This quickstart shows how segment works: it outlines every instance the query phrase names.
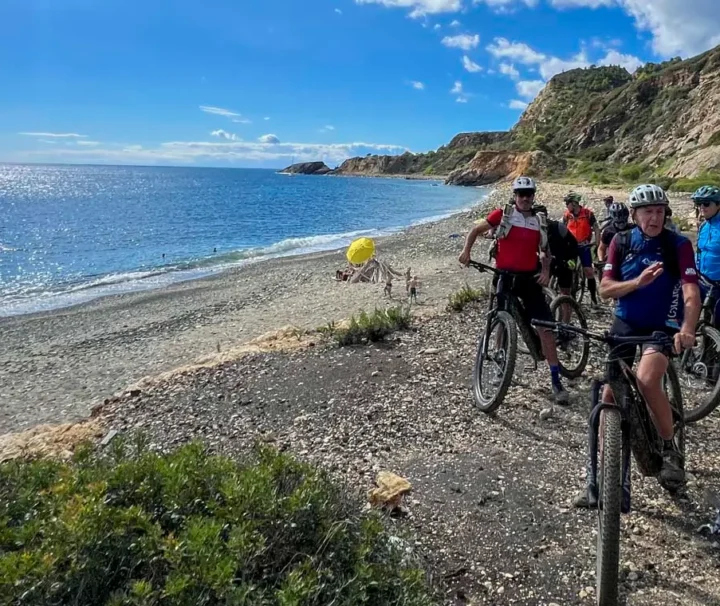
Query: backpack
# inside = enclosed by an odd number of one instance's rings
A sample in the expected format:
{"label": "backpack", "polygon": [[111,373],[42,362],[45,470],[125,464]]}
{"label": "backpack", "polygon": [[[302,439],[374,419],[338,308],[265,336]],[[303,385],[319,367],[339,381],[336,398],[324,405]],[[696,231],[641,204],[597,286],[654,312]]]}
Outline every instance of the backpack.
{"label": "backpack", "polygon": [[[677,245],[673,233],[666,229],[663,229],[660,234],[660,243],[661,251],[664,267],[668,272],[670,276],[679,280],[681,275],[677,251]],[[629,229],[615,234],[614,238],[615,244],[615,249],[622,263],[626,258],[630,254],[638,251],[631,248],[630,240],[633,229]]]}

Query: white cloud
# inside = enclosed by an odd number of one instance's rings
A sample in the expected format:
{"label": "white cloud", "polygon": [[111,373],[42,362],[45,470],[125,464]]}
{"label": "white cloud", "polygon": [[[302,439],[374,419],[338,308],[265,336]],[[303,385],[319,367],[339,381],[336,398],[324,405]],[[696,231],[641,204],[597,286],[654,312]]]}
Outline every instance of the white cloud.
{"label": "white cloud", "polygon": [[369,153],[381,153],[398,154],[409,150],[405,146],[359,142],[332,144],[308,143],[221,142],[189,142],[175,141],[161,144],[153,148],[146,148],[140,145],[113,146],[104,148],[81,148],[73,147],[50,150],[27,152],[22,158],[49,161],[58,160],[83,162],[87,161],[109,163],[135,164],[139,163],[158,164],[239,164],[258,163],[279,165],[288,163],[293,160],[297,162],[315,161],[321,159],[330,164],[339,163],[352,156],[363,156]]}
{"label": "white cloud", "polygon": [[720,44],[720,10],[717,0],[654,0],[650,1],[640,0],[618,0],[618,4],[635,19],[636,27],[641,30],[650,32],[653,36],[653,50],[661,56],[668,57],[678,54],[685,56],[695,55]]}
{"label": "white cloud", "polygon": [[417,90],[424,90],[425,86],[423,82],[419,81],[412,81],[411,84],[412,87]]}
{"label": "white cloud", "polygon": [[341,15],[343,14],[341,9],[337,8],[335,8],[334,11],[336,13],[339,15]]}
{"label": "white cloud", "polygon": [[324,128],[329,131],[334,131],[335,129],[335,127],[331,125],[326,125]]}
{"label": "white cloud", "polygon": [[521,81],[517,82],[516,87],[518,94],[523,97],[531,100],[535,98],[545,85],[545,82],[541,80],[534,80],[532,81]]}
{"label": "white cloud", "polygon": [[20,132],[19,135],[52,138],[87,138],[87,135],[78,134],[76,133],[61,133],[39,132]]}
{"label": "white cloud", "polygon": [[572,69],[589,67],[591,64],[585,52],[581,51],[569,60],[565,60],[551,56],[546,57],[540,62],[539,71],[542,77],[547,80],[558,74]]}
{"label": "white cloud", "polygon": [[442,26],[438,23],[439,24],[435,24],[433,29],[437,31],[438,30],[440,30]]}
{"label": "white cloud", "polygon": [[250,124],[253,122],[252,121],[246,118],[236,118],[231,120],[233,123],[246,124]]}
{"label": "white cloud", "polygon": [[47,144],[56,145],[57,143],[57,141],[56,140],[38,139],[38,143],[39,142]]}
{"label": "white cloud", "polygon": [[514,99],[510,101],[509,106],[512,109],[520,110],[524,110],[528,107],[528,103],[524,102],[525,101],[517,100]]}
{"label": "white cloud", "polygon": [[581,7],[595,9],[603,6],[608,7],[616,4],[615,0],[550,0],[550,4],[554,7],[559,8],[572,8]]}
{"label": "white cloud", "polygon": [[456,95],[456,103],[467,103],[470,95],[464,91],[462,81],[455,81],[453,87],[450,91],[450,94]]}
{"label": "white cloud", "polygon": [[626,69],[628,72],[633,73],[645,63],[635,56],[621,53],[613,49],[612,49],[607,52],[606,56],[599,61],[597,65],[618,65]]}
{"label": "white cloud", "polygon": [[241,118],[241,114],[234,112],[230,110],[218,107],[212,106],[200,106],[200,110],[204,112],[209,114],[218,115],[230,118]]}
{"label": "white cloud", "polygon": [[538,4],[539,0],[473,0],[473,4],[477,5],[480,4],[485,4],[496,12],[501,13],[507,13],[511,12],[518,6],[525,6],[530,8],[534,7]]}
{"label": "white cloud", "polygon": [[271,119],[269,118],[271,117],[267,116],[263,118],[265,121],[269,121]]}
{"label": "white cloud", "polygon": [[474,62],[465,54],[462,59],[462,63],[465,70],[471,73],[476,73],[482,70],[481,66]]}
{"label": "white cloud", "polygon": [[211,132],[211,136],[213,136],[230,141],[235,141],[239,138],[234,134],[226,131],[222,129],[218,129]]}
{"label": "white cloud", "polygon": [[378,4],[390,8],[402,8],[411,9],[410,16],[414,18],[421,17],[428,14],[449,13],[461,11],[462,5],[461,0],[355,0],[357,4]]}
{"label": "white cloud", "polygon": [[92,147],[100,145],[100,142],[96,141],[86,140],[80,140],[76,141],[76,144],[82,146],[90,146]]}
{"label": "white cloud", "polygon": [[461,22],[456,19],[450,23],[450,27],[459,27],[461,24]]}
{"label": "white cloud", "polygon": [[508,58],[519,62],[523,64],[535,64],[540,63],[545,59],[545,55],[534,50],[524,43],[511,42],[504,38],[500,37],[494,39],[494,43],[487,46],[486,48],[490,54],[497,58]]}
{"label": "white cloud", "polygon": [[503,74],[508,76],[514,80],[518,80],[520,75],[518,70],[514,66],[514,65],[503,62],[501,62],[499,66],[499,71]]}
{"label": "white cloud", "polygon": [[476,48],[479,44],[480,40],[479,35],[460,34],[455,36],[447,36],[442,39],[442,44],[449,48],[459,48],[467,51]]}
{"label": "white cloud", "polygon": [[276,135],[272,134],[266,134],[258,138],[259,143],[270,144],[279,144],[280,142],[279,138]]}

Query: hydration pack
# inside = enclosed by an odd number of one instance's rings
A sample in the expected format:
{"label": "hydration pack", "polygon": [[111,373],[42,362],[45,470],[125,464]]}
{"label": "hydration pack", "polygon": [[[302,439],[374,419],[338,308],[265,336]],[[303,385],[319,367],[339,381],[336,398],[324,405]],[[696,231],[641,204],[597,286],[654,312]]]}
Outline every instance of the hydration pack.
{"label": "hydration pack", "polygon": [[[677,245],[673,233],[664,228],[659,235],[663,266],[670,276],[679,280],[681,275],[677,251]],[[625,260],[628,255],[639,252],[639,249],[635,249],[631,244],[631,235],[633,230],[629,229],[618,233],[614,236],[615,248],[621,263]]]}

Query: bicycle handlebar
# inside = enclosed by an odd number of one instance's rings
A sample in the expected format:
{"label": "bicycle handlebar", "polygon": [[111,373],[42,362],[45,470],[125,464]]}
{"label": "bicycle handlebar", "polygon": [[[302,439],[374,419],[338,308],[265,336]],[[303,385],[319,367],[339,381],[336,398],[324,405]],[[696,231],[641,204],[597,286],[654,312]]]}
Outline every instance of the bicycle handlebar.
{"label": "bicycle handlebar", "polygon": [[473,260],[469,260],[468,265],[476,269],[481,272],[489,271],[497,274],[501,273],[499,270],[489,265],[479,262]]}
{"label": "bicycle handlebar", "polygon": [[709,277],[702,273],[698,270],[698,273],[700,277],[712,286],[720,288],[720,280],[714,280],[709,278]]}

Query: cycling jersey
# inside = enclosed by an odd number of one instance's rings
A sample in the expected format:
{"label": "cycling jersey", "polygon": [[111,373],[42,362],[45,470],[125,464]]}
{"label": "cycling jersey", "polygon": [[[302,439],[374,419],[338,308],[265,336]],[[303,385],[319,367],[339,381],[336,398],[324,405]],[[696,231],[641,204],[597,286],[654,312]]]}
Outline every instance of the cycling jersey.
{"label": "cycling jersey", "polygon": [[593,228],[597,223],[594,213],[589,209],[584,207],[579,210],[577,216],[567,209],[562,219],[579,244],[582,244],[590,241],[593,232]]}
{"label": "cycling jersey", "polygon": [[[514,206],[510,218],[510,229],[506,236],[497,240],[496,267],[501,270],[516,272],[533,272],[537,270],[538,260],[538,253],[541,241],[540,223],[538,218],[532,214],[526,217]],[[494,228],[499,225],[503,217],[503,209],[496,209],[488,215],[487,222]]]}
{"label": "cycling jersey", "polygon": [[[665,271],[650,284],[619,299],[615,311],[615,315],[637,330],[661,330],[667,327],[679,330],[682,321],[683,311],[682,284],[697,284],[698,278],[695,265],[692,245],[686,237],[666,231],[665,239],[670,237],[677,253],[680,276],[673,276],[666,265]],[[629,245],[624,260],[620,258],[617,246],[618,238],[612,239],[602,277],[618,281],[627,281],[637,278],[646,268],[654,263],[663,261],[662,237],[649,238],[643,235],[639,228],[634,227],[629,234]]]}
{"label": "cycling jersey", "polygon": [[720,280],[720,212],[713,217],[703,223],[698,232],[697,249],[697,265],[700,272],[712,280]]}
{"label": "cycling jersey", "polygon": [[614,224],[610,223],[601,233],[601,241],[605,246],[609,246],[612,240],[617,233],[623,233],[628,230],[632,229],[633,225],[629,225],[623,230],[618,230]]}

